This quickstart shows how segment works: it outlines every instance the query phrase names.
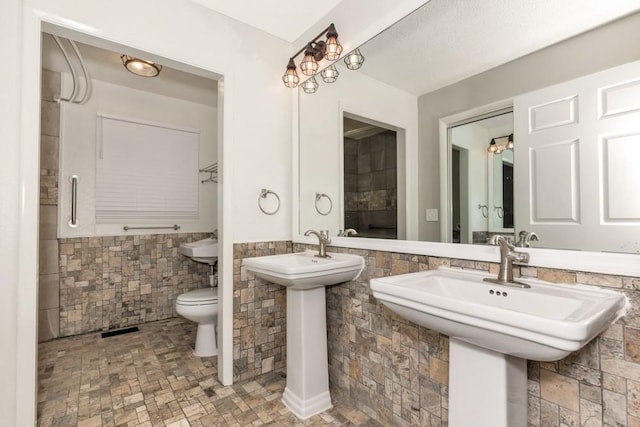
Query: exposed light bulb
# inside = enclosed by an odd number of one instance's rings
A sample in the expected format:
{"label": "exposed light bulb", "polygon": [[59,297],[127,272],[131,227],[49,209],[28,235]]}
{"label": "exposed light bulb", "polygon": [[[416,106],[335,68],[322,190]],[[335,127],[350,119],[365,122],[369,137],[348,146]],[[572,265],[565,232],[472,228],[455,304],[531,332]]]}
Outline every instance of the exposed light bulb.
{"label": "exposed light bulb", "polygon": [[317,72],[318,68],[318,64],[315,57],[316,52],[311,43],[308,43],[304,58],[300,65],[301,70],[303,74],[309,76],[313,76]]}
{"label": "exposed light bulb", "polygon": [[324,53],[327,59],[333,61],[338,59],[343,49],[341,45],[338,40],[338,33],[336,32],[334,24],[331,24],[327,33],[327,40]]}
{"label": "exposed light bulb", "polygon": [[288,63],[286,71],[282,78],[285,86],[289,88],[295,88],[298,84],[300,79],[296,71],[296,67],[293,61],[293,58],[291,58]]}

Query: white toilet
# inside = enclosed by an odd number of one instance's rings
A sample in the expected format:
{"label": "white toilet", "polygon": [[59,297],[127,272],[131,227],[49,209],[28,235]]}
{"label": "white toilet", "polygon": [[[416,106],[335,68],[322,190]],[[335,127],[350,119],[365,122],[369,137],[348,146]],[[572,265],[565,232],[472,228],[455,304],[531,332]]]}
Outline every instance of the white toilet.
{"label": "white toilet", "polygon": [[181,316],[194,322],[198,323],[194,355],[201,357],[213,356],[218,354],[217,343],[217,325],[218,303],[218,288],[212,288],[198,289],[182,294],[177,297],[176,304],[176,312]]}

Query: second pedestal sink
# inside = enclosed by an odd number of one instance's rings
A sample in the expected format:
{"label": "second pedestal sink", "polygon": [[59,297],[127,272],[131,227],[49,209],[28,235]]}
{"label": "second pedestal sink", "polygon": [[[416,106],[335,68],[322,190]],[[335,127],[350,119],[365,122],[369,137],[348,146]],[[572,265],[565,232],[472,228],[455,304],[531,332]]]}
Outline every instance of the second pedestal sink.
{"label": "second pedestal sink", "polygon": [[267,281],[298,290],[306,290],[344,282],[352,280],[358,276],[364,267],[364,259],[358,255],[331,253],[328,257],[318,257],[316,251],[305,251],[305,252],[250,258],[244,260],[245,267]]}
{"label": "second pedestal sink", "polygon": [[566,285],[552,284],[533,279],[519,280],[531,286],[525,289],[483,282],[488,275],[480,272],[444,269],[430,271],[373,279],[370,283],[373,295],[397,314],[420,325],[450,336],[449,395],[449,426],[454,427],[480,426],[493,427],[526,427],[527,390],[526,359],[546,361],[558,360],[581,348],[625,314],[628,302],[624,294],[580,285]]}
{"label": "second pedestal sink", "polygon": [[348,254],[329,253],[327,257],[316,257],[318,252],[307,251],[305,252],[243,259],[246,270],[267,281],[287,287],[287,383],[282,399],[286,406],[299,418],[304,419],[328,409],[332,406],[329,390],[326,318],[326,300],[324,287],[356,279],[364,268],[364,257]]}

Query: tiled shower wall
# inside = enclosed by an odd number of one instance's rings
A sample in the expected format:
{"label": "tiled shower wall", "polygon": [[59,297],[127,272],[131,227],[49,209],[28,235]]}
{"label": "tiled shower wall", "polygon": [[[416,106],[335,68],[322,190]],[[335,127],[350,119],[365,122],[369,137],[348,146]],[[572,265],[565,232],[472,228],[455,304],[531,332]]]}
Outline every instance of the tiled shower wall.
{"label": "tiled shower wall", "polygon": [[44,341],[57,337],[59,333],[59,283],[57,225],[57,219],[59,139],[59,119],[60,113],[59,104],[53,100],[60,93],[60,73],[42,70],[41,89],[41,125],[40,148],[40,180],[39,247],[38,309],[38,341]]}
{"label": "tiled shower wall", "polygon": [[397,137],[396,132],[388,130],[384,132],[358,140],[344,138],[345,192],[344,196],[345,214],[345,229],[352,228],[358,231],[358,235],[362,237],[397,238]]}
{"label": "tiled shower wall", "polygon": [[[331,393],[334,401],[345,401],[362,410],[385,425],[404,426],[446,426],[448,415],[448,338],[436,332],[420,327],[397,316],[372,297],[368,283],[370,278],[434,269],[441,265],[487,271],[497,275],[498,264],[375,251],[330,248],[331,251],[356,253],[365,257],[367,267],[362,276],[355,281],[327,287],[327,318]],[[515,274],[553,282],[573,283],[578,282],[614,289],[626,294],[631,302],[631,311],[602,335],[581,350],[558,362],[528,362],[529,404],[528,427],[571,426],[615,426],[640,427],[640,278],[592,274],[542,268],[524,267],[516,269]],[[236,378],[247,378],[269,370],[260,369],[266,342],[280,340],[280,360],[266,368],[275,369],[285,365],[286,340],[282,335],[286,318],[285,290],[257,279],[240,267],[242,257],[263,255],[258,251],[237,251],[234,255],[235,318],[234,337],[234,360],[238,363],[234,372]],[[278,324],[267,322],[266,327],[258,320],[269,306]],[[273,293],[264,307],[258,294]],[[295,244],[293,251],[303,250],[307,246]],[[253,247],[275,243],[255,243]],[[273,248],[263,254],[277,253]],[[259,310],[255,316],[251,310]]]}
{"label": "tiled shower wall", "polygon": [[87,238],[68,238],[59,240],[60,296],[60,335],[65,336],[124,327],[152,321],[175,317],[175,300],[178,295],[187,291],[208,286],[209,265],[195,262],[177,252],[181,243],[199,240],[208,237],[208,233],[174,234],[97,237]]}

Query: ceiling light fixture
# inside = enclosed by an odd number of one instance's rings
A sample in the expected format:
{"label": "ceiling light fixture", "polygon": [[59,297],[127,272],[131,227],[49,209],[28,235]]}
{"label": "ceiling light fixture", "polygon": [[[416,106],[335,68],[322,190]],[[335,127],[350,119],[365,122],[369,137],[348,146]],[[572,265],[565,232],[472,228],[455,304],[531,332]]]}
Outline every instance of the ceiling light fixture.
{"label": "ceiling light fixture", "polygon": [[121,59],[125,68],[132,73],[139,76],[148,77],[155,77],[159,75],[162,69],[162,66],[153,62],[133,57],[126,55],[122,55]]}
{"label": "ceiling light fixture", "polygon": [[[492,138],[488,147],[487,151],[492,154],[499,154],[505,150],[513,150],[514,146],[514,137],[512,132],[511,134]],[[508,138],[506,145],[500,145],[496,143],[496,139],[502,139],[504,138]]]}
{"label": "ceiling light fixture", "polygon": [[[299,83],[299,78],[294,61],[298,55],[304,52],[304,58],[300,64],[300,68],[302,73],[307,76],[313,76],[317,73],[319,66],[318,62],[324,59],[334,61],[338,59],[342,52],[343,48],[338,40],[338,34],[333,23],[331,24],[304,47],[294,54],[290,59],[285,73],[282,78],[286,87],[291,88],[295,88]],[[337,70],[325,73],[328,77],[323,76],[324,82],[334,82],[337,78],[338,74]],[[306,86],[314,89],[310,92],[304,87],[303,88],[307,93],[314,93],[317,89],[318,84],[315,79]],[[318,40],[326,34],[327,40]]]}

